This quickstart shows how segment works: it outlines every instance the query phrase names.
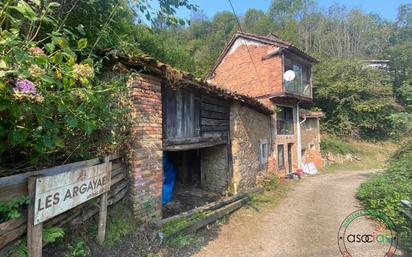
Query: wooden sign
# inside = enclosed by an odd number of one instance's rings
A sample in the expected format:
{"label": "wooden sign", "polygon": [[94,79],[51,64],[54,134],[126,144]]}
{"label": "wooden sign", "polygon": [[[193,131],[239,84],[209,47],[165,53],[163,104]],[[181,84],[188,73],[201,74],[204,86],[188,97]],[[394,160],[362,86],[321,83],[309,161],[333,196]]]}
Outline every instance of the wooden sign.
{"label": "wooden sign", "polygon": [[111,178],[110,171],[110,162],[86,168],[63,173],[54,176],[38,177],[35,182],[34,225],[36,225],[62,213],[75,207],[110,190],[110,182]]}
{"label": "wooden sign", "polygon": [[27,230],[28,252],[29,257],[42,257],[42,234],[43,222],[49,219],[73,208],[87,201],[100,195],[100,205],[98,235],[100,243],[104,242],[107,213],[107,193],[110,189],[111,179],[111,163],[107,156],[104,163],[102,164],[66,172],[51,176],[35,177],[30,177],[28,181],[28,187],[30,199]]}

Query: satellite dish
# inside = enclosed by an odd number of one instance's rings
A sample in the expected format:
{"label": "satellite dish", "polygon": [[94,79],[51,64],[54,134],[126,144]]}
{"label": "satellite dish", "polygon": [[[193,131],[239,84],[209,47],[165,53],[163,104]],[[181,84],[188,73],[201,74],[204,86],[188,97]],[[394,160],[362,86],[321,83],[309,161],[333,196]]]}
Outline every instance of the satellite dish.
{"label": "satellite dish", "polygon": [[295,76],[295,72],[293,70],[289,70],[285,72],[283,78],[284,76],[284,80],[286,81],[290,81],[294,80]]}

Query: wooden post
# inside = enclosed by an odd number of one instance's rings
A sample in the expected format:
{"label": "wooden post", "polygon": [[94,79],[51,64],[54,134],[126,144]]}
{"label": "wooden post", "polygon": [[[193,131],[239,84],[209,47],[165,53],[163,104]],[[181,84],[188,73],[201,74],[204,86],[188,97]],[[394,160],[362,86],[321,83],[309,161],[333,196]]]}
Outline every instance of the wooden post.
{"label": "wooden post", "polygon": [[27,235],[27,239],[28,257],[42,257],[42,235],[43,223],[41,223],[34,225],[35,192],[35,188],[36,178],[34,177],[28,177],[28,190],[30,201],[28,211]]}
{"label": "wooden post", "polygon": [[[107,216],[108,196],[108,192],[106,192],[101,195],[100,200],[99,220],[98,227],[98,239],[100,244],[104,244],[103,243],[105,239],[106,226]],[[109,163],[110,161],[109,156],[104,157],[104,163]],[[110,165],[107,165],[106,169],[110,169]]]}

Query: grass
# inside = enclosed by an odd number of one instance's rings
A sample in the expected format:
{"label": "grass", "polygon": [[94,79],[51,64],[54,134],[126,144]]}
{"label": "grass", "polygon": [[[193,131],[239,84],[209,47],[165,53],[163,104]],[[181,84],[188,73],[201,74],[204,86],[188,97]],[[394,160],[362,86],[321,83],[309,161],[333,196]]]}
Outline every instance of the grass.
{"label": "grass", "polygon": [[268,190],[262,193],[259,193],[251,195],[249,203],[246,205],[246,209],[250,209],[255,211],[256,212],[263,208],[272,208],[276,206],[281,199],[285,197],[288,192],[290,188],[291,184],[295,183],[297,182],[293,181],[288,180],[283,182],[279,182],[274,190]]}
{"label": "grass", "polygon": [[326,138],[322,140],[321,148],[323,153],[327,152],[335,154],[340,154],[342,155],[351,154],[356,157],[353,162],[337,163],[332,164],[320,169],[321,172],[332,172],[342,170],[359,170],[378,169],[382,169],[386,167],[386,162],[391,155],[396,151],[397,145],[390,142],[385,142],[373,143],[361,141],[350,140],[344,141],[334,138]]}
{"label": "grass", "polygon": [[357,195],[358,198],[367,209],[371,209],[387,215],[393,220],[396,225],[400,245],[411,254],[412,252],[412,221],[407,221],[406,217],[400,212],[401,207],[400,202],[402,200],[412,201],[412,176],[409,168],[412,166],[412,140],[407,144],[403,145],[398,152],[391,157],[387,169],[382,173],[376,174],[363,183],[359,189]]}

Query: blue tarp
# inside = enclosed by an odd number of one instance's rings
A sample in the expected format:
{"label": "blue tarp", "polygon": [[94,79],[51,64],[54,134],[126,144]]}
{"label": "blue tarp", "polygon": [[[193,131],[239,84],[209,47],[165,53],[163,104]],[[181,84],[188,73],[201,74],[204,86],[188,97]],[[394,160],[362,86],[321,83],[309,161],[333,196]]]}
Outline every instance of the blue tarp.
{"label": "blue tarp", "polygon": [[175,170],[173,164],[168,157],[167,153],[164,153],[163,158],[163,179],[162,200],[162,205],[166,204],[172,200],[172,196],[176,175]]}

